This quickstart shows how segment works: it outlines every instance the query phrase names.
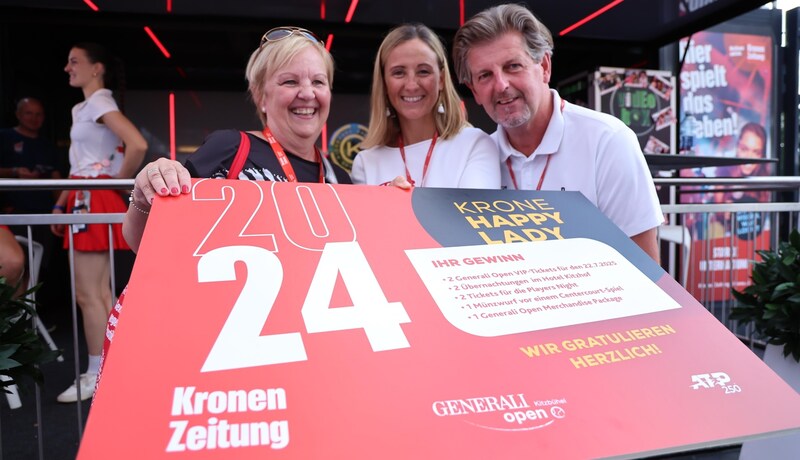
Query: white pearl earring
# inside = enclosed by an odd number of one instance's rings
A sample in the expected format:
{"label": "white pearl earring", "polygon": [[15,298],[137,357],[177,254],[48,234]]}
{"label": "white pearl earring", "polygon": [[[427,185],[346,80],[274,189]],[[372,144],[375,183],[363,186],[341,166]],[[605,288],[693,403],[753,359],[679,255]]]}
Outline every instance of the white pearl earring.
{"label": "white pearl earring", "polygon": [[444,104],[440,102],[438,106],[437,111],[439,114],[443,114],[445,113],[445,109],[443,105]]}

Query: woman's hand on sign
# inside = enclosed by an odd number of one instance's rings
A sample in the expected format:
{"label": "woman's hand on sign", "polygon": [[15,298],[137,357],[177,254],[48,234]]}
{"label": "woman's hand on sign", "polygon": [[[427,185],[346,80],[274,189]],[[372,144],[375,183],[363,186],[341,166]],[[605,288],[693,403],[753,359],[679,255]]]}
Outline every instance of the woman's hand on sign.
{"label": "woman's hand on sign", "polygon": [[189,193],[191,186],[191,177],[187,169],[179,162],[160,157],[146,166],[136,175],[133,194],[133,200],[140,208],[148,209],[156,195],[164,197],[169,196],[177,196],[183,193]]}

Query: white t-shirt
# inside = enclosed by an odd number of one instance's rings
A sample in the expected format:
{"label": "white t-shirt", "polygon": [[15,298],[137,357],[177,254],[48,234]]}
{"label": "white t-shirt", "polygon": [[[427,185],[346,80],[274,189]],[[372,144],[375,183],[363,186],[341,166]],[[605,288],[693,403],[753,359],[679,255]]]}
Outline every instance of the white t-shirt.
{"label": "white t-shirt", "polygon": [[73,121],[70,132],[71,143],[69,152],[70,168],[70,176],[93,177],[103,175],[116,176],[120,169],[123,161],[123,151],[121,139],[104,124],[96,122],[105,114],[119,110],[110,90],[106,89],[101,89],[96,91],[85,101],[75,105],[72,110],[72,117]]}
{"label": "white t-shirt", "polygon": [[568,103],[560,111],[561,99],[557,92],[551,89],[554,110],[542,141],[533,153],[528,157],[511,146],[504,130],[500,125],[492,135],[500,150],[502,185],[510,189],[515,188],[505,160],[510,157],[517,185],[520,189],[535,190],[544,170],[547,158],[551,157],[540,190],[556,190],[579,191],[625,233],[630,237],[659,226],[664,220],[652,178],[636,136],[623,122],[612,116]]}
{"label": "white t-shirt", "polygon": [[[500,189],[499,157],[496,145],[488,135],[478,128],[465,127],[455,136],[449,139],[437,138],[424,181],[422,175],[425,161],[431,142],[427,140],[404,147],[408,170],[417,187]],[[398,176],[405,176],[405,167],[398,147],[378,146],[360,151],[355,157],[351,173],[353,183],[358,184],[378,185],[390,182]]]}

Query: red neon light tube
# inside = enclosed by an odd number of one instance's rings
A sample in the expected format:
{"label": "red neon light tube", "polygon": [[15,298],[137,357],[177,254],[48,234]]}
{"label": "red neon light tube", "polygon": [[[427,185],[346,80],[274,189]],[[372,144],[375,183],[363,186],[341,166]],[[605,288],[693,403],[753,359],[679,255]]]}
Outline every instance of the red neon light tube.
{"label": "red neon light tube", "polygon": [[351,20],[354,14],[356,8],[358,4],[358,0],[351,0],[351,3],[349,8],[345,19],[345,23],[349,23]]}
{"label": "red neon light tube", "polygon": [[592,20],[611,9],[623,2],[623,0],[615,0],[610,3],[587,16],[579,21],[568,27],[559,32],[559,36],[563,36],[572,31]]}
{"label": "red neon light tube", "polygon": [[144,30],[166,58],[170,59],[170,54],[165,47],[148,26],[144,26]]}
{"label": "red neon light tube", "polygon": [[94,11],[99,11],[99,8],[90,0],[83,0],[86,5],[91,9]]}

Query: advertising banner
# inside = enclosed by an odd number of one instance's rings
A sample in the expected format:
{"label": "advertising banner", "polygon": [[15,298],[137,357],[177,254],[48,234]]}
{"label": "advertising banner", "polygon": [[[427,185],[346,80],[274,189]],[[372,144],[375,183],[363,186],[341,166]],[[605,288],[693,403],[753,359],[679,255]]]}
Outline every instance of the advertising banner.
{"label": "advertising banner", "polygon": [[[682,154],[693,155],[763,159],[772,157],[773,134],[773,42],[771,36],[720,32],[699,32],[680,42],[680,55],[686,57],[681,73],[681,112],[680,148]],[[730,290],[718,286],[732,286],[739,290],[749,284],[749,260],[753,258],[755,250],[769,248],[771,222],[761,213],[716,213],[709,215],[687,215],[684,223],[693,235],[692,267],[697,276],[692,277],[695,281],[689,288],[690,292],[709,301],[723,301],[730,298]],[[684,187],[681,200],[685,203],[758,203],[770,201],[770,192],[761,190],[719,191],[712,192]],[[746,177],[772,174],[768,163],[746,163],[735,166],[698,168],[680,171],[683,177]],[[734,248],[725,255],[719,253],[725,247]]]}
{"label": "advertising banner", "polygon": [[79,458],[153,459],[474,458],[549,458],[570,459],[639,456],[732,443],[767,433],[792,431],[800,427],[800,397],[579,193],[432,189],[213,180],[198,180],[189,196],[155,200],[80,449]]}
{"label": "advertising banner", "polygon": [[673,90],[675,83],[671,72],[658,70],[605,67],[601,67],[595,72],[593,92],[595,104],[594,109],[614,116],[620,119],[636,133],[644,153],[657,154],[676,153],[674,140],[676,136],[675,97]]}

